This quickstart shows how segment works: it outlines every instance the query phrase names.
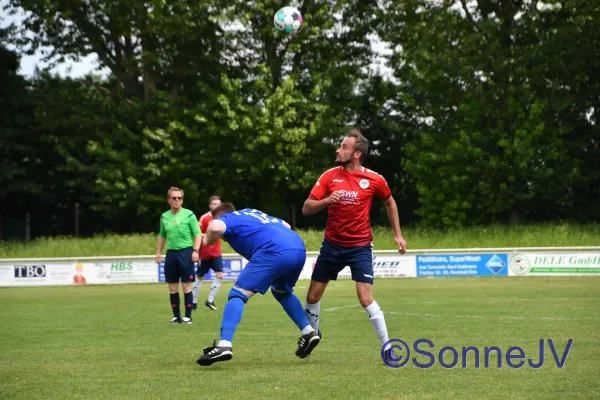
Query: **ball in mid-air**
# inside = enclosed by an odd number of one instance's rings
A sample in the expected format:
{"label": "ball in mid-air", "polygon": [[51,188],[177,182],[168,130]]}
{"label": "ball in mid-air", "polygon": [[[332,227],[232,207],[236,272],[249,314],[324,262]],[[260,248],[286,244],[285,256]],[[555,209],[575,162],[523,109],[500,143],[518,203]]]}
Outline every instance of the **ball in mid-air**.
{"label": "ball in mid-air", "polygon": [[302,16],[298,9],[290,6],[287,6],[280,9],[275,13],[274,20],[274,26],[276,30],[285,35],[292,35],[296,34],[299,30],[303,22]]}

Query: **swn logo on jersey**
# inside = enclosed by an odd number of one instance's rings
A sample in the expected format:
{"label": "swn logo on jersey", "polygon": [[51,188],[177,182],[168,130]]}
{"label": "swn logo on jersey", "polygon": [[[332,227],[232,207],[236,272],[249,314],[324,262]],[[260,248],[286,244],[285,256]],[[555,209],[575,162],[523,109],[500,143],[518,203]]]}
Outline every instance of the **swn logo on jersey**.
{"label": "swn logo on jersey", "polygon": [[356,191],[341,190],[341,196],[344,198],[349,198],[354,199],[358,198],[358,192]]}
{"label": "swn logo on jersey", "polygon": [[358,191],[342,190],[340,191],[342,196],[340,202],[341,204],[350,205],[360,205],[360,199],[359,201]]}

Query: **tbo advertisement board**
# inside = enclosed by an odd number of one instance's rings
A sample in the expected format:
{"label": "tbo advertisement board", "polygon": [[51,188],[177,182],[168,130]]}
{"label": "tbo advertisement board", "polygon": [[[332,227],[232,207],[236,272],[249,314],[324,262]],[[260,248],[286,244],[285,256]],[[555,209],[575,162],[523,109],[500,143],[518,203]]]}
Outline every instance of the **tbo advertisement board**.
{"label": "tbo advertisement board", "polygon": [[65,285],[84,283],[85,279],[82,274],[82,264],[74,262],[24,262],[22,263],[4,263],[0,264],[0,286],[42,286]]}
{"label": "tbo advertisement board", "polygon": [[417,277],[433,277],[474,276],[478,277],[483,276],[508,276],[508,265],[507,254],[497,254],[452,254],[420,255],[416,257]]}
{"label": "tbo advertisement board", "polygon": [[133,260],[129,261],[67,262],[50,262],[28,263],[0,264],[0,286],[35,286],[105,284],[128,283],[153,283],[158,282],[157,275],[157,266],[154,261]]}
{"label": "tbo advertisement board", "polygon": [[588,276],[600,276],[600,253],[541,253],[515,253],[510,255],[509,260],[509,276],[567,276],[571,275]]}

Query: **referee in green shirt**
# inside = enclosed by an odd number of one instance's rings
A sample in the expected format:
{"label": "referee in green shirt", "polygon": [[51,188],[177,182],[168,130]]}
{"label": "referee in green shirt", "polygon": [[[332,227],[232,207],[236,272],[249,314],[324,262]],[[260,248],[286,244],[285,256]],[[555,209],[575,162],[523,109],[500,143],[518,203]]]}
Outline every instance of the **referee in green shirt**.
{"label": "referee in green shirt", "polygon": [[[194,265],[199,259],[199,250],[201,242],[201,232],[195,214],[190,210],[182,207],[184,194],[182,190],[176,187],[171,187],[168,191],[168,199],[171,209],[162,214],[160,220],[160,230],[157,242],[156,262],[160,263],[163,246],[167,241],[167,250],[164,269],[165,279],[169,286],[170,302],[174,317],[170,322],[174,324],[192,324],[192,305],[193,301],[192,284],[195,279]],[[185,317],[181,318],[180,309],[180,299],[178,289],[180,280],[184,294]]]}

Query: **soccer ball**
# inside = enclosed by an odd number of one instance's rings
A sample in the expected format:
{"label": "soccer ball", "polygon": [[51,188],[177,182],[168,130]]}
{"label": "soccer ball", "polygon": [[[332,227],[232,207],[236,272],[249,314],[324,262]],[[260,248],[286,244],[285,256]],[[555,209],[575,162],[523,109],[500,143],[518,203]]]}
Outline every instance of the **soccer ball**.
{"label": "soccer ball", "polygon": [[303,22],[303,18],[298,9],[294,8],[295,7],[286,6],[277,11],[274,17],[274,26],[277,31],[286,35],[295,35],[299,30]]}

